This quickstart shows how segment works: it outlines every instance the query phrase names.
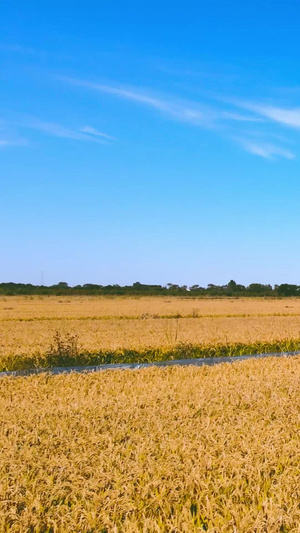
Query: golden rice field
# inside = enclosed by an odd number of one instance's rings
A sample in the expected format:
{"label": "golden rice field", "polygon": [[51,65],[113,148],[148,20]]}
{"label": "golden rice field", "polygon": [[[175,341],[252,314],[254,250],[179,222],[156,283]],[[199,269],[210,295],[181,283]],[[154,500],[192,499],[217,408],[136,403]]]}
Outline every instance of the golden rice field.
{"label": "golden rice field", "polygon": [[0,531],[64,533],[183,533],[206,531],[213,533],[295,533],[300,531],[300,357],[289,359],[268,359],[198,368],[194,367],[154,368],[132,371],[53,376],[46,375],[0,379]]}
{"label": "golden rice field", "polygon": [[171,347],[180,343],[208,345],[235,343],[271,342],[275,340],[300,338],[300,299],[271,300],[255,299],[226,299],[220,300],[198,299],[194,300],[162,297],[136,298],[60,297],[7,297],[0,299],[0,356],[30,354],[47,351],[56,332],[66,335],[77,335],[80,348],[92,352],[103,350],[134,349],[139,350],[149,347]]}
{"label": "golden rice field", "polygon": [[[289,359],[269,359],[201,368],[191,367],[51,376],[46,374],[20,378],[0,377],[0,532],[41,533],[155,533],[208,532],[249,533],[275,533],[300,532],[299,478],[300,474],[300,357]],[[300,349],[300,299],[262,300],[257,299],[195,300],[173,298],[25,297],[0,298],[0,367],[6,369],[57,366],[61,363],[88,364],[93,354],[99,363],[112,354],[116,361],[143,357],[158,360],[188,353],[195,357],[213,350],[220,355],[227,354],[229,346],[238,347],[236,355],[251,349],[270,351],[278,341],[281,349]],[[55,335],[69,353],[52,353]],[[76,339],[76,350],[70,354],[70,339]]]}
{"label": "golden rice field", "polygon": [[140,349],[147,346],[172,346],[179,342],[201,344],[214,344],[230,342],[241,342],[250,343],[257,340],[264,341],[280,338],[300,337],[300,317],[270,317],[266,318],[217,318],[169,320],[165,319],[151,319],[143,321],[122,320],[96,321],[92,320],[80,321],[44,321],[8,323],[0,323],[0,354],[11,353],[24,353],[28,354],[47,349],[56,331],[65,334],[69,333],[78,335],[80,346],[90,351],[96,351],[100,348],[104,349],[131,348]]}
{"label": "golden rice field", "polygon": [[185,315],[196,313],[203,315],[249,314],[253,315],[264,314],[296,314],[300,316],[300,298],[275,299],[242,298],[236,299],[200,299],[169,297],[101,297],[93,296],[71,297],[63,296],[59,297],[47,296],[9,296],[0,298],[0,319],[15,318],[24,319],[50,317],[62,318],[99,317],[121,317],[132,316],[141,317],[146,315],[155,316],[180,314]]}

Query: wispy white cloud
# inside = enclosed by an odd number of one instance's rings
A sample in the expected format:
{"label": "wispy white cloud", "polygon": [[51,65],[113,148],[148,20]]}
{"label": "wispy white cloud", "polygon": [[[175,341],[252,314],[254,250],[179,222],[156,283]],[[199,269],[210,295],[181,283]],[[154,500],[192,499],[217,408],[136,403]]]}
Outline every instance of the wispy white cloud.
{"label": "wispy white cloud", "polygon": [[26,128],[38,130],[52,136],[81,141],[85,141],[103,143],[105,141],[94,136],[89,135],[78,130],[68,128],[59,124],[51,122],[45,122],[35,118],[31,118],[21,125]]}
{"label": "wispy white cloud", "polygon": [[27,146],[29,143],[27,139],[6,139],[0,138],[0,148],[4,148],[14,146]]}
{"label": "wispy white cloud", "polygon": [[60,80],[70,84],[70,85],[82,87],[111,95],[151,107],[163,113],[171,119],[196,125],[207,127],[217,126],[220,122],[225,121],[254,122],[260,121],[263,119],[250,115],[243,115],[236,112],[229,112],[225,110],[221,110],[190,100],[182,100],[170,95],[157,95],[146,89],[142,90],[135,87],[131,88],[120,86],[97,83],[79,79],[67,77],[57,76]]}
{"label": "wispy white cloud", "polygon": [[53,122],[44,121],[38,118],[26,115],[17,115],[11,120],[6,122],[7,127],[13,127],[19,130],[36,130],[48,135],[60,138],[68,139],[72,140],[105,144],[114,138],[101,132],[94,128],[88,126],[76,129],[72,128]]}
{"label": "wispy white cloud", "polygon": [[265,142],[261,140],[238,139],[234,139],[240,146],[250,153],[262,157],[266,159],[273,159],[279,157],[289,159],[294,159],[295,155],[290,151],[284,148],[282,148],[271,143]]}
{"label": "wispy white cloud", "polygon": [[28,140],[21,138],[20,132],[35,130],[49,136],[78,141],[106,144],[114,138],[90,126],[86,126],[75,129],[53,122],[44,121],[38,118],[22,114],[15,114],[8,120],[0,120],[0,147],[19,146],[29,144]]}
{"label": "wispy white cloud", "polygon": [[224,119],[240,122],[250,122],[258,123],[265,122],[263,118],[251,115],[242,115],[238,113],[226,111],[222,111],[218,113],[220,113],[220,117]]}
{"label": "wispy white cloud", "polygon": [[261,106],[257,106],[254,110],[262,115],[282,124],[296,128],[300,128],[300,108],[288,109],[270,106],[266,107]]}
{"label": "wispy white cloud", "polygon": [[[234,140],[243,150],[266,159],[275,159],[279,158],[294,159],[296,155],[284,146],[286,139],[274,138],[274,132],[267,128],[271,121],[275,121],[280,124],[300,128],[300,108],[286,109],[277,106],[265,105],[247,102],[228,100],[221,105],[210,104],[206,105],[196,101],[179,99],[172,95],[154,93],[149,90],[132,87],[117,86],[116,84],[103,84],[75,78],[55,76],[62,81],[71,85],[108,94],[143,105],[156,110],[164,114],[166,118],[204,128],[211,128],[225,138]],[[90,125],[85,125],[74,129],[55,122],[44,121],[38,118],[24,115],[19,115],[11,124],[19,130],[36,130],[55,137],[87,142],[105,143],[115,139],[111,136]],[[14,142],[0,138],[0,146],[7,146],[15,144],[24,144],[24,142]],[[250,113],[240,113],[235,110],[239,108],[247,109]],[[255,123],[256,134],[252,131]]]}
{"label": "wispy white cloud", "polygon": [[[256,124],[257,128],[261,128],[261,124],[266,127],[271,119],[290,122],[295,119],[295,114],[291,117],[279,113],[279,109],[270,107],[266,109],[255,105],[248,105],[244,107],[252,113],[237,113],[235,109],[228,110],[225,105],[217,107],[202,105],[197,102],[189,100],[179,100],[172,96],[155,95],[148,90],[142,90],[135,88],[130,88],[108,84],[101,84],[73,78],[60,78],[64,81],[72,85],[86,88],[105,93],[156,109],[171,119],[197,126],[212,128],[218,131],[222,136],[233,139],[242,149],[254,155],[270,160],[279,158],[294,159],[295,155],[289,150],[270,140],[274,136],[274,132],[268,132],[263,129],[255,135],[247,125]],[[91,133],[92,129],[88,127],[80,130]],[[234,136],[231,130],[235,131]]]}
{"label": "wispy white cloud", "polygon": [[107,139],[114,140],[115,138],[102,132],[101,132],[95,128],[90,126],[83,126],[85,127],[81,127],[80,130],[81,132],[93,135],[97,137],[102,137]]}
{"label": "wispy white cloud", "polygon": [[290,108],[284,108],[276,106],[260,104],[235,100],[234,103],[238,106],[253,112],[261,116],[281,124],[295,128],[300,128],[300,107]]}
{"label": "wispy white cloud", "polygon": [[202,122],[212,120],[212,116],[209,117],[207,112],[194,106],[180,104],[175,102],[170,99],[164,99],[153,95],[148,91],[144,91],[134,88],[127,88],[95,83],[88,81],[64,77],[58,77],[63,81],[75,86],[79,86],[94,90],[128,100],[151,107],[159,111],[166,113],[173,118],[195,123],[196,122]]}

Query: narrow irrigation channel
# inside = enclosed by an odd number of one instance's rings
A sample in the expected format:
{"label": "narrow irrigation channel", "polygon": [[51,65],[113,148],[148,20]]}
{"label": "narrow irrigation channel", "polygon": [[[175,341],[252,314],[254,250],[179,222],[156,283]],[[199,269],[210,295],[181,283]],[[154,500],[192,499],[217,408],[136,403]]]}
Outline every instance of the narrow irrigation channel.
{"label": "narrow irrigation channel", "polygon": [[149,363],[136,363],[108,364],[88,366],[61,367],[45,368],[31,369],[11,371],[6,371],[0,372],[0,377],[13,376],[13,377],[34,375],[44,373],[55,375],[71,373],[73,372],[78,373],[95,372],[109,370],[136,370],[144,368],[153,367],[187,366],[212,366],[223,363],[234,363],[234,362],[271,357],[281,358],[282,357],[291,357],[300,355],[300,351],[296,351],[294,352],[270,353],[251,354],[247,355],[224,357],[173,360]]}

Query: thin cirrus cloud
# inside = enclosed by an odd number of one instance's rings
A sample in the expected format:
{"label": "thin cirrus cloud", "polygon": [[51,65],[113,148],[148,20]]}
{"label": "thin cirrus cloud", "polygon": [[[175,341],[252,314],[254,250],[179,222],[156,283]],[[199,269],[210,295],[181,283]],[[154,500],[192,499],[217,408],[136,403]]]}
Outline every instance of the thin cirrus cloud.
{"label": "thin cirrus cloud", "polygon": [[114,95],[114,96],[131,101],[137,104],[142,104],[155,109],[163,113],[170,118],[176,120],[189,123],[193,125],[200,125],[206,127],[211,127],[216,126],[218,122],[227,121],[250,122],[261,122],[263,119],[256,116],[248,115],[216,109],[210,106],[202,105],[197,102],[189,100],[182,100],[168,95],[167,97],[153,95],[149,90],[141,90],[137,88],[133,88],[97,83],[80,79],[60,76],[56,76],[60,80],[74,86],[83,87],[103,93]]}
{"label": "thin cirrus cloud", "polygon": [[4,148],[14,146],[27,146],[28,144],[28,140],[26,139],[12,139],[0,138],[0,148]]}
{"label": "thin cirrus cloud", "polygon": [[264,141],[255,140],[239,139],[234,140],[244,149],[248,152],[261,157],[265,159],[273,159],[277,157],[285,158],[290,160],[295,159],[295,155],[290,151],[286,149]]}
{"label": "thin cirrus cloud", "polygon": [[266,125],[272,117],[269,114],[260,112],[256,106],[241,106],[235,105],[236,108],[243,107],[253,114],[242,114],[236,111],[230,111],[212,106],[203,106],[196,102],[188,100],[183,101],[170,97],[154,96],[150,91],[105,84],[97,83],[79,79],[59,76],[60,80],[71,85],[81,87],[108,94],[156,109],[161,112],[167,117],[176,121],[189,123],[191,125],[218,129],[222,135],[232,140],[241,148],[249,153],[259,156],[265,159],[274,159],[279,158],[294,159],[294,154],[290,151],[265,140],[258,135],[256,140],[249,130],[250,140],[245,140],[244,131],[234,136],[230,134],[230,129],[232,124],[238,125],[242,123],[247,124],[256,123],[256,125]]}
{"label": "thin cirrus cloud", "polygon": [[[66,139],[103,144],[105,144],[114,138],[90,126],[86,126],[76,129],[67,127],[63,125],[53,122],[44,121],[32,116],[18,115],[11,120],[1,122],[1,129],[7,132],[12,128],[15,130],[20,131],[36,130],[46,135]],[[11,140],[10,135],[5,135],[5,139],[0,140],[0,146],[5,147],[29,144],[28,139],[21,139]]]}
{"label": "thin cirrus cloud", "polygon": [[80,130],[81,132],[89,134],[94,136],[103,138],[111,140],[115,140],[115,138],[102,132],[101,132],[95,128],[90,126],[83,126],[85,127],[81,127]]}
{"label": "thin cirrus cloud", "polygon": [[[99,131],[97,136],[94,132],[92,136],[91,134],[94,128],[85,127],[90,131],[85,130],[85,132],[79,129],[80,130],[71,129],[56,123],[49,122],[45,122],[38,119],[32,119],[22,126],[27,128],[32,129],[38,130],[52,136],[75,140],[101,143],[105,142],[103,138],[99,138]],[[102,135],[105,137],[105,134]]]}
{"label": "thin cirrus cloud", "polygon": [[300,128],[300,107],[292,108],[284,108],[276,106],[259,104],[255,103],[241,101],[235,100],[234,103],[238,106],[253,112],[261,116],[283,125],[295,128]]}
{"label": "thin cirrus cloud", "polygon": [[117,97],[131,101],[138,104],[142,104],[155,109],[166,114],[172,118],[176,118],[179,120],[195,123],[207,121],[205,122],[212,122],[213,116],[203,109],[188,106],[165,100],[134,88],[135,89],[131,89],[110,85],[100,84],[78,79],[63,77],[59,77],[59,79],[71,85],[83,87],[99,92],[113,95]]}
{"label": "thin cirrus cloud", "polygon": [[[236,100],[231,103],[237,106],[253,112],[267,120],[281,126],[292,129],[300,129],[300,107],[282,107],[274,105],[257,103],[253,102]],[[295,155],[289,150],[267,143],[263,144],[245,140],[239,142],[246,150],[257,155],[270,159],[277,156],[289,159],[294,159]]]}

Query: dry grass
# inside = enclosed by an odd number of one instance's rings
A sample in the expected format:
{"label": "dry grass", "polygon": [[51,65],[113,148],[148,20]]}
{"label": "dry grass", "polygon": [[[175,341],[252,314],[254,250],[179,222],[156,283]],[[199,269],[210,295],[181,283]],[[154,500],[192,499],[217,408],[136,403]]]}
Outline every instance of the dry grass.
{"label": "dry grass", "polygon": [[275,360],[252,361],[208,368],[176,368],[51,377],[46,375],[15,379],[1,378],[0,386],[0,530],[15,532],[89,533],[146,532],[178,533],[207,531],[217,533],[295,533],[300,531],[299,485],[300,465],[300,358]]}

